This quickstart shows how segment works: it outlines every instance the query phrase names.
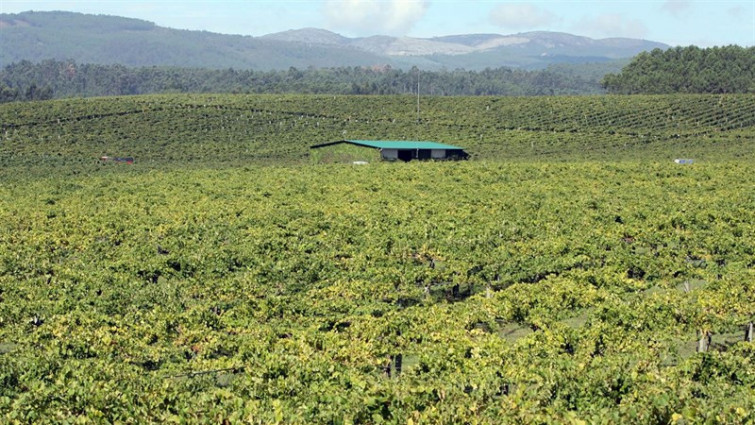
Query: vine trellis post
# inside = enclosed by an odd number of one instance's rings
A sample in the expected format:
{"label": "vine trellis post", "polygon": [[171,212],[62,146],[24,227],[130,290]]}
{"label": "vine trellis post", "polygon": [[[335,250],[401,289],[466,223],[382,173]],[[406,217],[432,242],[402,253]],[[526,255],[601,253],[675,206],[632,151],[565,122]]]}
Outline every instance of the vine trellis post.
{"label": "vine trellis post", "polygon": [[711,344],[711,332],[704,330],[700,330],[698,334],[699,334],[700,338],[699,338],[696,351],[699,352],[707,352]]}

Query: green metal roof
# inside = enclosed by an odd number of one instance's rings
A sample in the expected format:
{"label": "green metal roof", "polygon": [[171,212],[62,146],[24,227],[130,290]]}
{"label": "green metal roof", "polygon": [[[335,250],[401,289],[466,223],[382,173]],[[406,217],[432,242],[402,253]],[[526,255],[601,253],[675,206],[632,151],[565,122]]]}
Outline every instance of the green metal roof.
{"label": "green metal roof", "polygon": [[343,142],[351,143],[357,145],[365,146],[382,149],[435,149],[458,150],[464,149],[463,148],[456,146],[434,142],[424,141],[381,141],[359,140],[344,140]]}

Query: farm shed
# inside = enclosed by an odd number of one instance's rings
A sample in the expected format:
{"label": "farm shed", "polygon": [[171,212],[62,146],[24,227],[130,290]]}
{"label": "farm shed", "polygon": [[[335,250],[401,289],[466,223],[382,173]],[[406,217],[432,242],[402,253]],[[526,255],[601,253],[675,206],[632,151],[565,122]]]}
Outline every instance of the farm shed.
{"label": "farm shed", "polygon": [[[392,161],[397,160],[405,161],[416,160],[455,160],[466,159],[470,156],[460,147],[435,142],[423,141],[381,141],[359,140],[342,140],[313,146],[309,148],[329,152],[336,152],[334,156],[344,160],[365,161],[372,159],[379,159]],[[374,150],[378,151],[380,155],[374,155]],[[348,154],[337,155],[348,151]]]}
{"label": "farm shed", "polygon": [[104,162],[108,162],[110,161],[118,163],[122,163],[133,164],[134,162],[134,158],[132,157],[116,157],[102,156],[101,158],[100,156],[100,161]]}

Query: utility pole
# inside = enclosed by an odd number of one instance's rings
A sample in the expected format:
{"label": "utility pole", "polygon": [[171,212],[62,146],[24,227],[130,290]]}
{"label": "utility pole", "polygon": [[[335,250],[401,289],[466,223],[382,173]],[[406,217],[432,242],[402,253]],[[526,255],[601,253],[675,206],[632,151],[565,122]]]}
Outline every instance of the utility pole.
{"label": "utility pole", "polygon": [[417,123],[420,123],[420,71],[418,67],[417,70]]}

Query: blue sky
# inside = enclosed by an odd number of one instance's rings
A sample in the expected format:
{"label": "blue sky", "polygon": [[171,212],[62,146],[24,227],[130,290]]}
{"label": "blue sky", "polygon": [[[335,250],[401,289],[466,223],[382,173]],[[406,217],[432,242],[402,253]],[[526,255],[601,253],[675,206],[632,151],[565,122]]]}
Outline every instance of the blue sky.
{"label": "blue sky", "polygon": [[24,11],[60,10],[121,16],[145,19],[165,27],[257,36],[292,29],[311,27],[327,29],[348,36],[387,35],[421,37],[476,33],[512,34],[536,30],[559,31],[596,38],[619,37],[639,38],[683,46],[694,44],[703,47],[734,44],[745,46],[755,46],[755,0],[713,1],[678,0],[668,1],[525,1],[461,0],[232,0],[153,0],[149,1],[127,0],[68,1],[0,0],[0,13],[16,13]]}

